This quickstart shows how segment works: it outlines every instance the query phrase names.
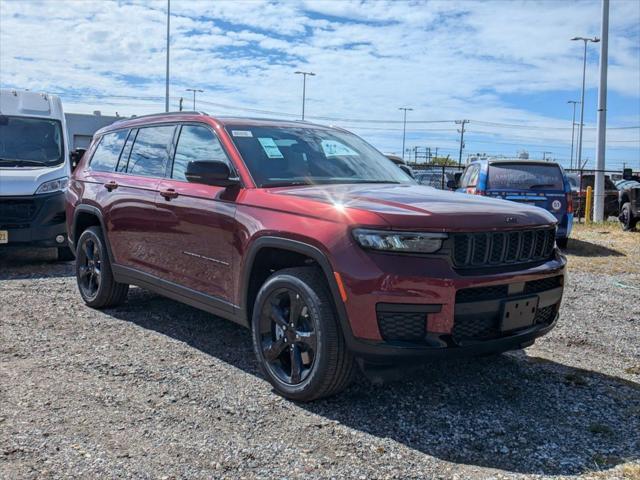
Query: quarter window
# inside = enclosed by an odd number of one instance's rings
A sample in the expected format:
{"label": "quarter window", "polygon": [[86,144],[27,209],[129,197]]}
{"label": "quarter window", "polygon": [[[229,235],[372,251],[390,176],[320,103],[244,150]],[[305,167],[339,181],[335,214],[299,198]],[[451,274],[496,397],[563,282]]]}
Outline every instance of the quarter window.
{"label": "quarter window", "polygon": [[175,126],[166,126],[148,127],[139,129],[131,151],[127,168],[128,173],[136,175],[154,177],[164,177],[170,156],[170,152]]}
{"label": "quarter window", "polygon": [[477,183],[480,168],[479,165],[471,165],[465,172],[462,178],[460,183],[461,187],[466,188],[471,187],[475,187]]}
{"label": "quarter window", "polygon": [[109,172],[114,171],[124,144],[128,134],[128,130],[121,130],[115,132],[104,134],[92,158],[90,165],[91,169],[97,171],[105,171]]}
{"label": "quarter window", "polygon": [[185,173],[187,167],[190,162],[199,161],[219,161],[229,164],[228,159],[216,135],[208,128],[203,126],[189,125],[184,125],[181,130],[178,142],[173,165],[172,178],[179,180],[186,180]]}

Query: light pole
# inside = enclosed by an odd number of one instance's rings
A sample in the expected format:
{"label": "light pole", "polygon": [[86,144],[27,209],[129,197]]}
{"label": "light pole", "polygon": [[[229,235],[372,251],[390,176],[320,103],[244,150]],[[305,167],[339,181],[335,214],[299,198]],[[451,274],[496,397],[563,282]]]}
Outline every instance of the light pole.
{"label": "light pole", "polygon": [[402,151],[402,157],[404,161],[405,155],[405,147],[406,131],[406,127],[407,111],[413,111],[413,109],[412,108],[404,107],[398,107],[400,108],[398,109],[403,111],[403,130]]}
{"label": "light pole", "polygon": [[169,112],[169,76],[170,54],[170,0],[167,0],[167,23],[166,46],[166,64],[165,101],[165,112]]}
{"label": "light pole", "polygon": [[464,146],[464,141],[465,125],[470,122],[468,121],[470,120],[466,120],[462,119],[464,120],[456,120],[455,123],[461,125],[461,129],[457,131],[461,134],[460,138],[459,157],[458,166],[461,167],[462,152],[465,145]]}
{"label": "light pole", "polygon": [[196,111],[196,92],[202,93],[205,90],[199,89],[187,88],[186,91],[194,92],[193,93],[193,111]]}
{"label": "light pole", "polygon": [[314,72],[296,71],[295,74],[299,74],[303,75],[303,85],[302,106],[302,118],[301,118],[304,122],[305,114],[306,91],[306,77],[309,76],[313,76],[317,75]]}
{"label": "light pole", "polygon": [[580,122],[578,134],[577,161],[578,168],[582,168],[582,162],[581,164],[582,156],[583,130],[584,122],[584,102],[585,88],[586,68],[587,42],[598,43],[600,40],[596,37],[592,38],[580,37],[574,37],[570,40],[575,41],[580,40],[584,42],[583,72],[582,80],[581,103],[581,109]]}
{"label": "light pole", "polygon": [[574,141],[575,121],[576,105],[581,102],[571,100],[566,102],[569,104],[573,104],[572,130],[571,150],[570,161],[570,167],[572,170],[573,166],[573,159]]}

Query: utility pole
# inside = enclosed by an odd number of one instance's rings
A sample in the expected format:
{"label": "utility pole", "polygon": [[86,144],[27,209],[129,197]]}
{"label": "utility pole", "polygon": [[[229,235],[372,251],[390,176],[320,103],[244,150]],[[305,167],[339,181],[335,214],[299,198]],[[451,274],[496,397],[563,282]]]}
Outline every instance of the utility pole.
{"label": "utility pole", "polygon": [[313,76],[317,75],[314,72],[296,71],[295,74],[299,74],[303,75],[303,85],[302,106],[302,114],[301,118],[303,122],[305,118],[305,114],[306,92],[306,77],[309,76]]}
{"label": "utility pole", "polygon": [[437,159],[438,157],[438,147],[436,147],[435,150],[435,154],[434,158]]}
{"label": "utility pole", "polygon": [[165,112],[169,112],[169,84],[170,62],[170,0],[167,0],[167,23],[166,46],[166,65],[165,106]]}
{"label": "utility pole", "polygon": [[457,120],[456,119],[455,124],[461,125],[461,129],[457,131],[461,134],[460,136],[460,140],[459,157],[458,166],[461,167],[462,153],[464,146],[464,139],[465,125],[470,122],[468,121],[470,120]]}
{"label": "utility pole", "polygon": [[183,101],[184,101],[183,97],[180,97],[179,102],[179,111],[183,111]]}
{"label": "utility pole", "polygon": [[400,108],[398,109],[403,111],[403,129],[402,150],[402,157],[404,161],[405,155],[405,147],[406,129],[406,125],[407,111],[413,111],[413,109],[412,108],[404,107],[398,107]]}
{"label": "utility pole", "polygon": [[571,148],[570,163],[570,168],[573,169],[573,161],[574,141],[575,121],[576,105],[581,102],[570,100],[566,102],[569,104],[573,104],[572,130]]}
{"label": "utility pole", "polygon": [[601,34],[600,57],[600,72],[597,121],[596,156],[596,161],[594,203],[594,221],[599,222],[604,222],[604,199],[605,195],[604,182],[605,157],[606,147],[606,121],[607,99],[607,76],[608,54],[609,0],[602,0],[602,13]]}
{"label": "utility pole", "polygon": [[581,102],[581,109],[580,122],[578,134],[577,165],[582,165],[582,148],[583,138],[584,116],[584,101],[585,89],[586,67],[587,45],[588,42],[597,43],[600,41],[597,37],[592,38],[580,37],[574,37],[570,40],[575,41],[580,40],[584,42],[583,71],[582,81]]}
{"label": "utility pole", "polygon": [[193,93],[193,111],[196,111],[196,92],[202,93],[205,90],[199,89],[187,88],[186,91],[194,92]]}

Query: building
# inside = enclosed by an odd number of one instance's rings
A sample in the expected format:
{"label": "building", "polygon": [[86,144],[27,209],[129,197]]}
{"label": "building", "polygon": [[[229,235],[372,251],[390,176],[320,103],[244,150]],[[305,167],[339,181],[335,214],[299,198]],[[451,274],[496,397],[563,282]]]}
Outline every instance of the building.
{"label": "building", "polygon": [[105,126],[109,125],[118,120],[122,120],[122,117],[116,116],[103,116],[100,111],[94,111],[94,114],[87,114],[65,113],[65,118],[67,127],[69,147],[70,152],[78,148],[87,149],[95,132]]}

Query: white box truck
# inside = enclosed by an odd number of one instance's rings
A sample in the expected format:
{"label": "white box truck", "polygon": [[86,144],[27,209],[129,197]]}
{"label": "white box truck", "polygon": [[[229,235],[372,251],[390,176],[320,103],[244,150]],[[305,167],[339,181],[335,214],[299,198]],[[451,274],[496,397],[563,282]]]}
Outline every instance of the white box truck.
{"label": "white box truck", "polygon": [[65,121],[61,100],[55,95],[25,91],[0,89],[0,248],[15,246],[53,247],[58,248],[58,259],[64,261],[73,259],[73,255],[67,244],[67,236],[65,218],[64,196],[68,185],[71,169]]}

